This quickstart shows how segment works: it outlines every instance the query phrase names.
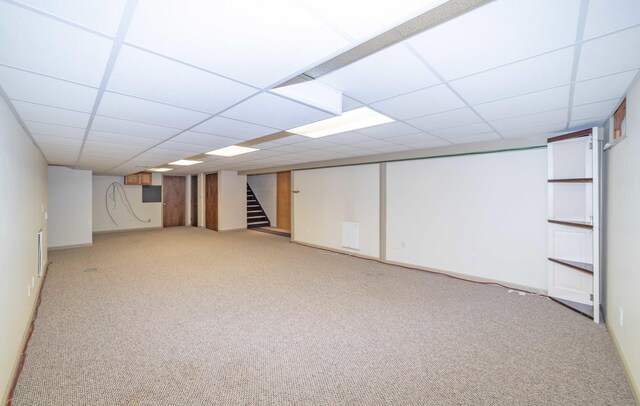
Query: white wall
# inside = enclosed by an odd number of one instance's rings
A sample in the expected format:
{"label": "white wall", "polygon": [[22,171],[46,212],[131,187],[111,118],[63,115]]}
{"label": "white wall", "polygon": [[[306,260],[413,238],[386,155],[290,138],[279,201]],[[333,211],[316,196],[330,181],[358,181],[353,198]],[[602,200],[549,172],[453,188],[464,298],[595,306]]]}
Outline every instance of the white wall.
{"label": "white wall", "polygon": [[48,248],[60,248],[68,246],[92,245],[92,172],[88,170],[75,170],[59,166],[48,166],[49,233],[48,240]]}
{"label": "white wall", "polygon": [[[632,377],[632,384],[635,388],[636,394],[640,394],[640,248],[640,82],[636,82],[627,95],[627,137],[605,153],[607,164],[605,170],[606,176],[604,226],[605,251],[606,321],[618,344],[624,361]],[[623,310],[623,326],[619,320],[619,310]]]}
{"label": "white wall", "polygon": [[220,171],[218,174],[218,230],[222,231],[240,229],[247,229],[246,193],[247,175],[239,175],[234,171]]}
{"label": "white wall", "polygon": [[[41,228],[44,232],[43,246],[47,247],[47,223],[44,219],[44,214],[47,210],[47,163],[39,151],[17,121],[4,100],[0,99],[0,188],[3,194],[0,202],[0,389],[5,399],[12,383],[12,374],[20,354],[22,340],[28,326],[33,308],[42,279],[37,277],[37,233]],[[33,277],[35,284],[30,296],[27,295]],[[45,249],[43,263],[47,264],[47,254]]]}
{"label": "white wall", "polygon": [[[115,231],[162,227],[162,203],[142,203],[142,186],[138,185],[125,185],[123,186],[127,197],[135,214],[145,222],[138,221],[127,209],[120,197],[120,195],[116,195],[115,203],[108,194],[105,202],[105,194],[112,182],[117,182],[123,185],[125,180],[123,176],[94,176],[92,190],[93,200],[92,204],[93,210],[93,232]],[[152,174],[152,185],[162,185],[162,175],[157,173]],[[107,209],[107,204],[110,212],[117,224],[114,224],[110,218]]]}
{"label": "white wall", "polygon": [[[300,191],[294,195],[293,239],[297,241],[344,251],[350,251],[366,256],[379,257],[380,197],[379,164],[369,164],[343,167],[297,171],[293,173],[293,190]],[[359,222],[360,232],[360,250],[352,250],[342,247],[342,222]]]}
{"label": "white wall", "polygon": [[387,164],[387,260],[511,283],[545,291],[547,287],[547,171],[546,149],[540,149],[439,158],[391,163]]}
{"label": "white wall", "polygon": [[254,193],[274,228],[277,224],[277,175],[275,174],[256,175],[247,177],[247,180]]}

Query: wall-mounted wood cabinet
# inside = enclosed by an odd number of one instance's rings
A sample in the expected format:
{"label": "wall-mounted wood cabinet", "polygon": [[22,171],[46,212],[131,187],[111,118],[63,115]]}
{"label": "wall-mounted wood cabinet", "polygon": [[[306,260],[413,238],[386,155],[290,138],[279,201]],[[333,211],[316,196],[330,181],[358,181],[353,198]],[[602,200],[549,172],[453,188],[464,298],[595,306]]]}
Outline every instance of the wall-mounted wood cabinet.
{"label": "wall-mounted wood cabinet", "polygon": [[139,173],[132,174],[125,176],[125,185],[152,185],[152,174],[147,172],[137,172]]}

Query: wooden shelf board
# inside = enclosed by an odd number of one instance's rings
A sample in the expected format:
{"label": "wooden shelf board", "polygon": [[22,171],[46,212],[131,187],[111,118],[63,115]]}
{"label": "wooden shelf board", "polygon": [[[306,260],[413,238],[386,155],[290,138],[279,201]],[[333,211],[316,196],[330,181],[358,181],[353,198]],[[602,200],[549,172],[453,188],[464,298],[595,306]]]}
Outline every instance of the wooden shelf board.
{"label": "wooden shelf board", "polygon": [[592,134],[592,130],[593,129],[589,128],[587,129],[571,133],[553,137],[547,139],[547,143],[550,143],[570,139],[582,137],[589,136]]}
{"label": "wooden shelf board", "polygon": [[589,223],[585,222],[573,221],[568,221],[552,219],[548,219],[549,224],[550,223],[568,226],[575,227],[592,230],[593,229],[593,225]]}
{"label": "wooden shelf board", "polygon": [[550,297],[550,299],[587,317],[593,319],[594,312],[593,311],[593,306],[591,305],[579,303],[564,299]]}
{"label": "wooden shelf board", "polygon": [[548,182],[551,183],[592,183],[594,179],[590,178],[568,178],[566,179],[549,179]]}
{"label": "wooden shelf board", "polygon": [[593,265],[589,263],[578,262],[554,258],[547,258],[551,261],[574,269],[587,274],[593,275]]}

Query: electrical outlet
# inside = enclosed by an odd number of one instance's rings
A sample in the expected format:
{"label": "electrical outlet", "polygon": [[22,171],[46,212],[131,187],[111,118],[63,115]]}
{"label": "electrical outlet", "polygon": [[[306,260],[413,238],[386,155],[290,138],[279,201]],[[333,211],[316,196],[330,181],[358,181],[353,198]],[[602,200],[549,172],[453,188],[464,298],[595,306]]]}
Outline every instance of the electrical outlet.
{"label": "electrical outlet", "polygon": [[31,291],[31,285],[28,284],[27,287],[27,296],[30,297]]}
{"label": "electrical outlet", "polygon": [[44,214],[44,219],[47,220],[48,220],[48,214],[46,211]]}
{"label": "electrical outlet", "polygon": [[475,254],[471,255],[471,262],[472,264],[476,264],[478,260],[477,256],[478,255]]}
{"label": "electrical outlet", "polygon": [[35,285],[35,278],[36,277],[32,276],[31,287],[33,288]]}
{"label": "electrical outlet", "polygon": [[622,328],[624,321],[624,316],[623,309],[621,308],[619,308],[619,323]]}

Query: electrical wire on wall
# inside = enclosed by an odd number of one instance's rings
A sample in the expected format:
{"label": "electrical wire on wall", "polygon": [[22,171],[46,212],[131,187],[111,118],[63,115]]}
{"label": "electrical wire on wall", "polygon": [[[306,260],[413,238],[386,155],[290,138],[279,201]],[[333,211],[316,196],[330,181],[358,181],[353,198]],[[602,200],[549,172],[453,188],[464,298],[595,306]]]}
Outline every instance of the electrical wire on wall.
{"label": "electrical wire on wall", "polygon": [[[105,194],[105,204],[106,210],[111,220],[117,228],[118,225],[112,215],[111,210],[115,210],[117,208],[118,200],[134,218],[140,222],[145,223],[150,223],[151,219],[144,220],[139,217],[138,216],[133,209],[124,189],[123,185],[117,182],[112,182],[107,188]],[[112,203],[112,207],[110,210],[109,203],[110,199]]]}

